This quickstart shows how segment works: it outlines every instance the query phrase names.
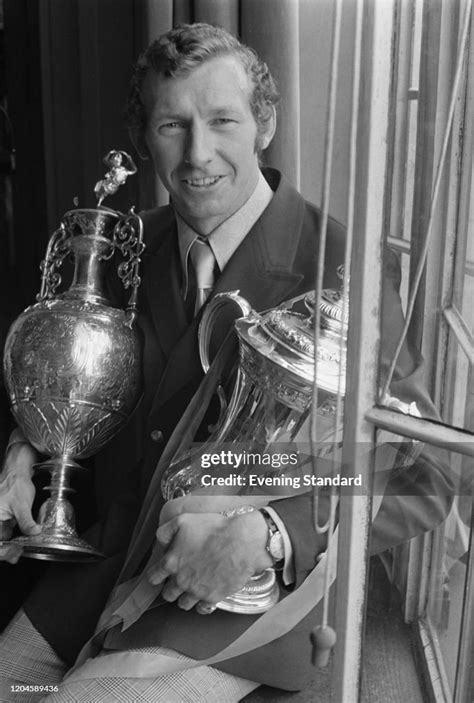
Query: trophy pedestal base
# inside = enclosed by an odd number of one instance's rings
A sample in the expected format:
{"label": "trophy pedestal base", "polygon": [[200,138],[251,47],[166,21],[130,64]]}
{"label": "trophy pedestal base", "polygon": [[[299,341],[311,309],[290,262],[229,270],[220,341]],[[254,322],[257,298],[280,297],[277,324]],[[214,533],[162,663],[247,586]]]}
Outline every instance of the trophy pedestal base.
{"label": "trophy pedestal base", "polygon": [[39,535],[16,537],[10,542],[20,544],[23,548],[23,557],[40,560],[61,562],[90,562],[100,560],[105,556],[96,550],[85,541],[76,536],[65,536],[41,533]]}
{"label": "trophy pedestal base", "polygon": [[218,603],[216,608],[230,612],[241,614],[257,614],[265,612],[278,602],[279,596],[279,589],[274,570],[269,569],[261,574],[255,576],[241,589]]}

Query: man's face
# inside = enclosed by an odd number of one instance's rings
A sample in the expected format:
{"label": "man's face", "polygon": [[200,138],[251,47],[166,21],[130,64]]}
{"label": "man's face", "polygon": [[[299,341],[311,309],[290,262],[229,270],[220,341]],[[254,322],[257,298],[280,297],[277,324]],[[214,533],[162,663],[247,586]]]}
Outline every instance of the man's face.
{"label": "man's face", "polygon": [[[257,183],[259,168],[256,148],[257,126],[250,107],[251,84],[239,60],[231,56],[221,56],[207,61],[183,77],[167,78],[150,71],[145,78],[142,95],[147,115],[145,139],[160,178],[172,197],[173,205],[186,222],[201,234],[207,235],[240,208],[252,193]],[[269,122],[269,136],[263,138],[263,148],[267,146],[273,134],[273,121]]]}

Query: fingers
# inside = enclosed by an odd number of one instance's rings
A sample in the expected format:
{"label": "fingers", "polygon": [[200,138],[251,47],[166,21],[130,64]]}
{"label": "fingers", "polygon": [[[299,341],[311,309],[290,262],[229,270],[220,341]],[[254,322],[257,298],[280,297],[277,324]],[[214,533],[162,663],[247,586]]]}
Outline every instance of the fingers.
{"label": "fingers", "polygon": [[14,520],[8,520],[0,522],[0,561],[6,561],[12,564],[16,564],[21,556],[23,549],[19,544],[2,540],[10,540],[13,530]]}
{"label": "fingers", "polygon": [[8,542],[0,542],[0,561],[6,561],[12,564],[16,564],[22,555],[23,549],[19,544]]}
{"label": "fingers", "polygon": [[0,521],[0,561],[6,561],[12,564],[16,564],[22,555],[23,551],[23,547],[16,542],[10,542],[15,524],[15,520],[12,519]]}
{"label": "fingers", "polygon": [[17,475],[23,475],[31,478],[33,469],[33,465],[37,459],[37,455],[35,450],[27,441],[15,440],[7,449],[5,456],[4,471],[8,473],[13,473]]}
{"label": "fingers", "polygon": [[159,565],[152,567],[147,571],[147,577],[149,582],[153,585],[158,585],[164,582],[170,575],[166,569]]}
{"label": "fingers", "polygon": [[163,598],[169,602],[177,601],[178,607],[183,610],[189,611],[196,606],[196,612],[202,615],[208,615],[214,612],[217,608],[216,604],[206,601],[201,600],[188,592],[184,592],[175,584],[168,581],[161,594]]}
{"label": "fingers", "polygon": [[148,568],[147,575],[149,582],[153,585],[158,585],[162,583],[177,572],[178,564],[176,557],[168,552],[159,561]]}
{"label": "fingers", "polygon": [[[157,564],[150,567],[147,572],[148,581],[153,585],[158,585],[164,582],[171,575],[176,572],[173,556],[168,552]],[[178,518],[174,518],[160,526],[156,533],[156,538],[158,543],[163,546],[169,546],[179,529]]]}
{"label": "fingers", "polygon": [[213,613],[217,608],[217,605],[210,603],[206,601],[199,601],[196,607],[196,611],[200,614],[203,615],[209,615]]}
{"label": "fingers", "polygon": [[168,546],[179,529],[179,518],[175,517],[162,525],[157,529],[156,536],[158,542],[163,546]]}
{"label": "fingers", "polygon": [[196,606],[196,612],[202,615],[208,615],[214,612],[217,608],[216,604],[208,601],[202,600],[188,592],[183,592],[181,588],[170,579],[165,586],[161,594],[163,598],[169,602],[177,601],[178,607],[183,610],[188,611]]}
{"label": "fingers", "polygon": [[20,437],[16,437],[13,432],[0,479],[0,559],[15,564],[21,556],[23,549],[19,544],[3,541],[11,539],[14,527],[16,523],[24,535],[33,535],[41,533],[41,527],[34,521],[31,510],[35,494],[35,488],[31,478],[32,466],[36,456],[35,450]]}
{"label": "fingers", "polygon": [[35,489],[30,479],[25,480],[19,479],[13,505],[14,514],[19,527],[22,533],[26,535],[34,535],[41,533],[41,528],[34,520],[31,511],[35,493]]}
{"label": "fingers", "polygon": [[163,599],[169,602],[173,602],[177,600],[183,593],[183,589],[177,585],[173,579],[168,579],[163,588],[161,592]]}
{"label": "fingers", "polygon": [[19,528],[24,535],[33,535],[41,533],[41,526],[34,521],[31,511],[31,505],[26,498],[20,499],[18,507],[16,511],[16,517]]}
{"label": "fingers", "polygon": [[0,520],[0,541],[7,540],[11,539],[15,522],[14,518],[7,520]]}
{"label": "fingers", "polygon": [[179,597],[177,605],[182,609],[186,611],[190,610],[199,602],[199,598],[196,597],[189,593],[184,593]]}

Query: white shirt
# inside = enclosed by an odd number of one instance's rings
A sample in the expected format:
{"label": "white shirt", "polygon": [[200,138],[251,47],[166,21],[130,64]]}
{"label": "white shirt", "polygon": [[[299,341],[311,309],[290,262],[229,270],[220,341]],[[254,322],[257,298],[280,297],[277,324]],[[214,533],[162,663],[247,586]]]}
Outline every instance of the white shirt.
{"label": "white shirt", "polygon": [[[253,192],[245,203],[232,215],[217,227],[205,238],[211,247],[219,269],[221,273],[233,254],[265,210],[273,197],[273,192],[260,171],[257,184]],[[178,212],[176,212],[180,257],[183,274],[183,298],[187,296],[188,280],[188,260],[189,252],[193,243],[198,236],[204,238],[200,235],[182,219]]]}

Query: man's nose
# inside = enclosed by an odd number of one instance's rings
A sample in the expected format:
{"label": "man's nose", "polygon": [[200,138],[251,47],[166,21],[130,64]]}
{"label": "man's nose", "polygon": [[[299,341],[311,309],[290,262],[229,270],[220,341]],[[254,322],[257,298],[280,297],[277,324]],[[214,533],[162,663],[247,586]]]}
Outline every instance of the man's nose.
{"label": "man's nose", "polygon": [[213,137],[209,130],[204,125],[195,125],[188,130],[185,154],[185,162],[195,167],[202,167],[212,160],[214,150]]}

